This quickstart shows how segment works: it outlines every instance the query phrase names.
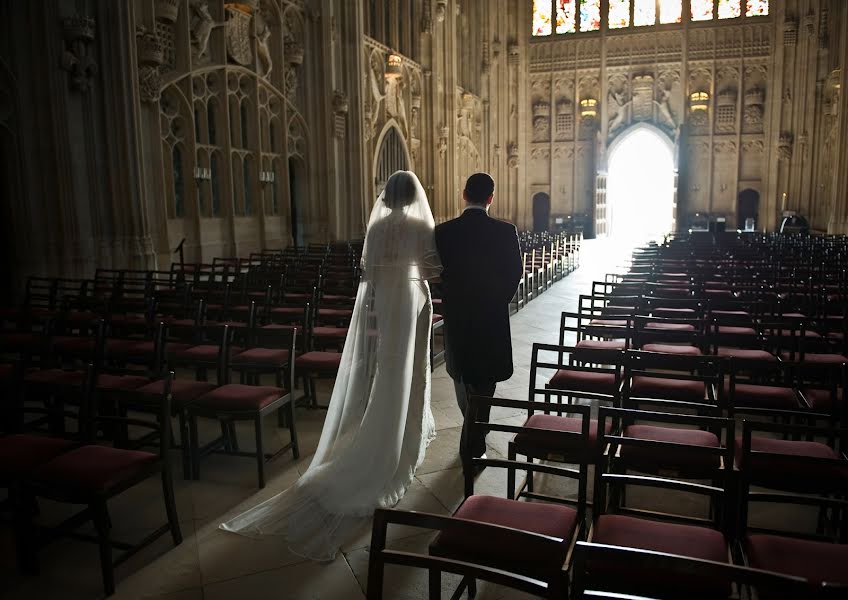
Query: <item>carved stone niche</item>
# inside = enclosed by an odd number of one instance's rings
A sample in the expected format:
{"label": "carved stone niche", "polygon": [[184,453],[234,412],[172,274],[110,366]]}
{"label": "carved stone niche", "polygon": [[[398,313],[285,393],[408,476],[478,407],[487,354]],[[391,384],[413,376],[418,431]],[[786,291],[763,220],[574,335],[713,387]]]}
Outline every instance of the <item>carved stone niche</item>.
{"label": "carved stone niche", "polygon": [[98,65],[89,51],[90,44],[94,41],[96,22],[94,18],[78,14],[63,20],[63,35],[66,45],[61,58],[61,67],[69,73],[71,88],[84,93],[90,89],[92,80],[98,71]]}
{"label": "carved stone niche", "polygon": [[797,44],[798,30],[798,24],[796,19],[788,14],[784,21],[783,28],[783,41],[785,46],[794,46]]}
{"label": "carved stone niche", "polygon": [[507,51],[508,53],[508,61],[510,65],[518,65],[520,58],[520,49],[518,43],[514,41],[509,42]]}
{"label": "carved stone niche", "polygon": [[172,23],[176,22],[179,11],[180,0],[156,0],[155,5],[155,14],[157,19],[165,22]]}
{"label": "carved stone niche", "polygon": [[550,136],[550,104],[543,101],[538,101],[532,106],[533,122],[533,141],[547,141]]}
{"label": "carved stone niche", "polygon": [[735,131],[736,123],[736,114],[737,92],[735,88],[726,88],[720,92],[716,100],[716,132],[722,133],[726,133]]}
{"label": "carved stone niche", "polygon": [[753,88],[746,93],[744,100],[744,111],[743,116],[745,127],[747,131],[761,131],[763,126],[764,110],[764,91],[760,88]]}
{"label": "carved stone niche", "polygon": [[510,142],[508,145],[507,154],[507,164],[509,168],[516,168],[519,163],[519,155],[518,144],[514,142]]}
{"label": "carved stone niche", "polygon": [[557,102],[556,107],[556,118],[555,135],[558,140],[563,140],[572,139],[574,134],[574,106],[571,100],[564,98]]}
{"label": "carved stone niche", "polygon": [[778,155],[781,160],[791,160],[793,149],[793,135],[789,132],[781,132],[778,143]]}

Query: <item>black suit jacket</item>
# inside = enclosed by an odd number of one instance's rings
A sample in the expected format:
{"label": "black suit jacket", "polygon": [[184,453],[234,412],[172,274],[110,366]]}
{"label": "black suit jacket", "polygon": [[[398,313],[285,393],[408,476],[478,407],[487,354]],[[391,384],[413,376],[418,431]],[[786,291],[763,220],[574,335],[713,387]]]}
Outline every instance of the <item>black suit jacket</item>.
{"label": "black suit jacket", "polygon": [[524,272],[517,232],[514,225],[490,217],[482,210],[468,209],[459,217],[439,225],[435,229],[435,241],[443,267],[442,276],[443,315],[445,322],[446,354],[447,369],[450,376],[472,384],[508,380],[513,372],[511,337],[509,321],[509,305]]}

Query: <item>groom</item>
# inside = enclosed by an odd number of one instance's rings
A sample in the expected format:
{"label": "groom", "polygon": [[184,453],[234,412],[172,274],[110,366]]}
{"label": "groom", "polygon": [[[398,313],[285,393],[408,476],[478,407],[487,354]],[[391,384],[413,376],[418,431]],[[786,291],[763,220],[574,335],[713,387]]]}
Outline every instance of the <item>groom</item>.
{"label": "groom", "polygon": [[[509,379],[513,372],[511,338],[509,322],[509,305],[524,272],[517,232],[514,225],[489,217],[488,210],[493,200],[495,183],[488,173],[477,173],[468,177],[463,194],[466,205],[462,215],[435,227],[435,241],[443,267],[441,274],[445,328],[447,370],[454,382],[459,408],[465,416],[468,395],[494,396],[497,382]],[[485,453],[485,433],[468,441],[470,452],[477,458]],[[489,406],[478,414],[479,420],[489,420]]]}

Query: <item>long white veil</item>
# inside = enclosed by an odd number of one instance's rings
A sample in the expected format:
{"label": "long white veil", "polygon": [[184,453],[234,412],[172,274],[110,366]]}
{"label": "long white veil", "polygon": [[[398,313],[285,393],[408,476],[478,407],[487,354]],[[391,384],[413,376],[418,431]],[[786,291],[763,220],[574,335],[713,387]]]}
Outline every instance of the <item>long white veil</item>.
{"label": "long white veil", "polygon": [[427,279],[436,276],[441,270],[434,239],[434,220],[422,186],[413,172],[399,171],[390,177],[370,216],[363,255],[363,272],[350,325],[321,437],[310,467],[291,488],[220,526],[227,530],[248,535],[285,535],[292,551],[315,560],[332,560],[341,544],[367,523],[376,507],[392,506],[404,495],[435,431],[430,405],[429,333],[433,314]]}

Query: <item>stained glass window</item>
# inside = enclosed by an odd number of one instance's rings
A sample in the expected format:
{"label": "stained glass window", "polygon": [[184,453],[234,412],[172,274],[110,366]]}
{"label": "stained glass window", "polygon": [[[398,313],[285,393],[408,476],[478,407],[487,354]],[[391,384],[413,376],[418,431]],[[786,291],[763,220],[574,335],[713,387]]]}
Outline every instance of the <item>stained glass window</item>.
{"label": "stained glass window", "polygon": [[600,4],[600,0],[582,0],[580,4],[580,31],[582,32],[599,30],[601,17]]}
{"label": "stained glass window", "polygon": [[544,36],[552,34],[552,4],[550,0],[534,0],[533,7],[533,23],[532,36]]}
{"label": "stained glass window", "polygon": [[634,0],[634,25],[637,26],[653,25],[656,21],[656,4],[655,0]]}
{"label": "stained glass window", "polygon": [[741,0],[719,0],[718,7],[718,18],[721,19],[737,18],[741,16]]}
{"label": "stained glass window", "polygon": [[713,19],[713,14],[714,0],[691,0],[691,15],[693,21],[704,21]]}
{"label": "stained glass window", "polygon": [[769,14],[769,4],[768,0],[747,0],[747,5],[746,16],[750,17],[753,16],[764,16]]}
{"label": "stained glass window", "polygon": [[557,0],[556,27],[556,33],[574,33],[576,30],[576,4],[577,0]]}
{"label": "stained glass window", "polygon": [[608,19],[608,25],[610,29],[627,28],[630,24],[630,0],[609,0]]}
{"label": "stained glass window", "polygon": [[660,24],[680,23],[682,19],[682,0],[660,0]]}

